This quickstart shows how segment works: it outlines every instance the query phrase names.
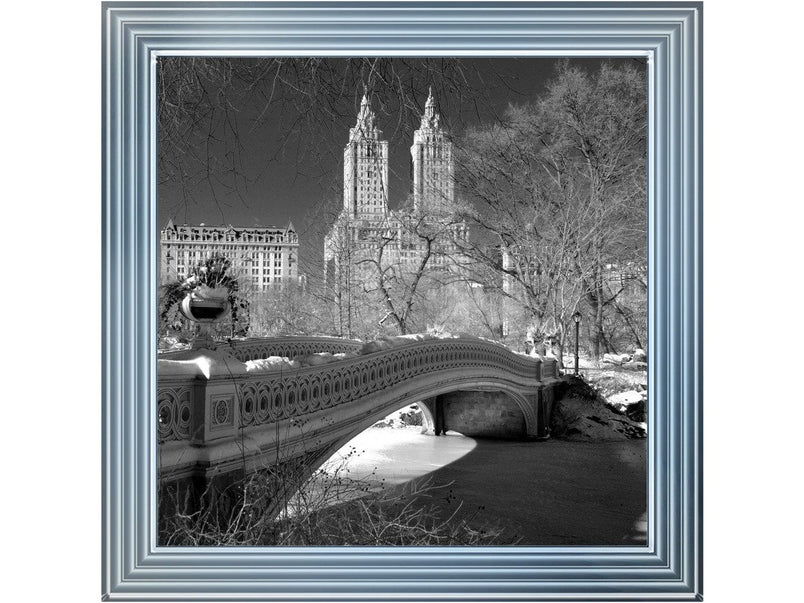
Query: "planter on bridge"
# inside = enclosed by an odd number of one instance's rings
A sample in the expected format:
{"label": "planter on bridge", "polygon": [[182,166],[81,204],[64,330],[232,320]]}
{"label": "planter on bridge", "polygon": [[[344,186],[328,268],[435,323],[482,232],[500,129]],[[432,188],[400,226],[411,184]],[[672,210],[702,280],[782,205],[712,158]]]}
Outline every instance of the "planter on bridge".
{"label": "planter on bridge", "polygon": [[222,288],[213,289],[205,286],[200,286],[186,295],[179,305],[180,312],[191,321],[199,323],[199,333],[193,342],[193,348],[212,348],[214,343],[211,326],[225,317],[229,309],[228,292]]}

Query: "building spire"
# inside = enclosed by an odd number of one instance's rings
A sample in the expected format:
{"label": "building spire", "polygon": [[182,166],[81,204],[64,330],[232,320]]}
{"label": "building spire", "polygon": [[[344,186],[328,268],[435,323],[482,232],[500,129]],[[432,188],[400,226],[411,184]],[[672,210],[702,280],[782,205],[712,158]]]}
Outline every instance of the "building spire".
{"label": "building spire", "polygon": [[364,91],[357,119],[356,125],[351,132],[358,132],[370,138],[375,138],[376,126],[376,117],[371,107],[367,87],[364,83]]}
{"label": "building spire", "polygon": [[365,106],[370,106],[370,103],[368,97],[368,88],[366,84],[364,82],[363,87],[363,95],[361,103],[361,109]]}
{"label": "building spire", "polygon": [[435,101],[432,89],[432,86],[429,86],[428,93],[428,97],[425,104],[425,108],[420,127],[422,129],[432,129],[437,130],[440,126],[440,118],[435,109]]}

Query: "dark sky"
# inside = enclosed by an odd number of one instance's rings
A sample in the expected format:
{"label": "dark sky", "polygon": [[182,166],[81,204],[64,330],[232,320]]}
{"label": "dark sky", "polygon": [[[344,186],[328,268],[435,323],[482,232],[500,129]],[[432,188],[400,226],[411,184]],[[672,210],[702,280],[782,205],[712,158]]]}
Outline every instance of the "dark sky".
{"label": "dark sky", "polygon": [[[317,120],[302,100],[295,99],[293,85],[281,89],[283,104],[267,105],[260,96],[233,110],[238,135],[236,176],[196,180],[190,183],[161,182],[158,188],[158,222],[161,229],[171,217],[177,223],[231,224],[237,226],[271,225],[284,226],[291,220],[299,233],[302,271],[312,272],[323,257],[322,236],[341,204],[342,152],[348,136],[348,128],[354,125],[362,93],[362,84],[353,80],[330,102],[335,110]],[[478,58],[464,60],[464,85],[454,89],[442,81],[436,84],[437,105],[445,125],[455,137],[468,127],[493,121],[511,103],[523,103],[535,100],[555,73],[556,58]],[[410,187],[410,146],[412,142],[412,131],[418,127],[418,114],[425,100],[427,82],[411,83],[411,88],[422,92],[412,96],[418,106],[409,107],[404,119],[392,96],[383,97],[370,91],[380,127],[389,141],[389,203],[392,209],[405,199]],[[572,59],[570,63],[594,72],[602,59]],[[218,144],[219,160],[225,164],[232,144]],[[644,63],[643,59],[616,59],[612,62]],[[338,69],[345,61],[333,58],[328,65]],[[218,138],[225,140],[230,129],[222,128]]]}

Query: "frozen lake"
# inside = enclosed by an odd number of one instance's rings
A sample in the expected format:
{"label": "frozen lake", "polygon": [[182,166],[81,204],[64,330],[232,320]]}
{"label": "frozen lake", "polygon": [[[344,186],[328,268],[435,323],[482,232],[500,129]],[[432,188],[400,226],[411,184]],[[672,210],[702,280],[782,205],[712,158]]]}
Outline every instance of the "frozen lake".
{"label": "frozen lake", "polygon": [[402,428],[382,428],[374,427],[364,431],[335,453],[329,462],[337,465],[343,460],[345,469],[351,478],[364,479],[376,485],[383,481],[388,486],[398,485],[429,474],[469,454],[477,445],[475,440],[453,432],[437,437],[421,433],[421,427],[410,426]]}
{"label": "frozen lake", "polygon": [[419,427],[375,428],[364,431],[336,454],[335,459],[350,455],[347,465],[350,478],[367,479],[375,488],[390,487],[414,480],[429,480],[433,486],[444,486],[450,496],[431,498],[449,515],[461,504],[459,515],[477,517],[473,522],[496,524],[505,527],[503,543],[542,545],[641,545],[645,543],[647,498],[646,439],[609,442],[577,442],[554,440],[538,442],[474,439],[453,433],[439,437],[421,434]]}

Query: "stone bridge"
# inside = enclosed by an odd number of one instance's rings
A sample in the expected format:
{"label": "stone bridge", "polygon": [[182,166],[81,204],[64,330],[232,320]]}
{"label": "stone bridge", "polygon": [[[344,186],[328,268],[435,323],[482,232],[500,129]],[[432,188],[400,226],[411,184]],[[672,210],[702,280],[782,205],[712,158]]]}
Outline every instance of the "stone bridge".
{"label": "stone bridge", "polygon": [[[558,373],[554,359],[536,359],[517,354],[494,342],[473,338],[406,340],[399,338],[367,344],[335,338],[298,337],[248,340],[219,345],[216,350],[196,350],[160,355],[158,363],[158,463],[161,482],[190,479],[197,483],[208,483],[214,476],[241,475],[300,457],[314,469],[341,446],[386,415],[418,401],[425,417],[425,427],[432,429],[435,408],[446,427],[470,436],[548,438],[548,425]],[[284,362],[250,371],[244,362],[272,356],[296,357],[296,362]]]}

